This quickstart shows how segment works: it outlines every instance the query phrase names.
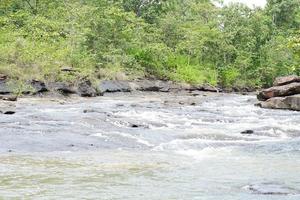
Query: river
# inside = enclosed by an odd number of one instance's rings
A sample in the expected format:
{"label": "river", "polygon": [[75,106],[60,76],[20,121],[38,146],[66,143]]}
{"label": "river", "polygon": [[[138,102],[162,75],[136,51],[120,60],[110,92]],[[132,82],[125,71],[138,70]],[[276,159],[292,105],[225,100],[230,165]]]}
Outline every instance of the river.
{"label": "river", "polygon": [[[300,112],[262,109],[254,106],[256,96],[248,95],[199,93],[193,95],[182,93],[134,93],[130,94],[117,94],[88,99],[72,98],[66,100],[46,98],[24,98],[17,101],[16,115],[0,115],[0,199],[92,199],[115,200],[244,200],[269,200],[300,199]],[[240,134],[246,130],[253,130],[252,134]]]}

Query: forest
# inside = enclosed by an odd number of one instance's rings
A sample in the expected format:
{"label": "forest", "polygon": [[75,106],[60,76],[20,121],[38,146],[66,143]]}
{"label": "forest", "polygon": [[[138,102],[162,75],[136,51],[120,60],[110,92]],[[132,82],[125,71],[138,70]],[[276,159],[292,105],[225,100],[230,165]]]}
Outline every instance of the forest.
{"label": "forest", "polygon": [[[119,79],[123,80],[140,79],[155,79],[196,84],[207,84],[224,87],[249,87],[258,88],[270,86],[274,78],[282,75],[295,74],[300,75],[300,0],[268,0],[266,8],[250,8],[242,4],[236,3],[225,5],[220,2],[205,0],[0,0],[0,74],[5,74],[13,81],[23,83],[30,80],[75,82],[80,79],[88,79],[94,82],[103,79]],[[63,73],[61,68],[72,68],[73,73]]]}

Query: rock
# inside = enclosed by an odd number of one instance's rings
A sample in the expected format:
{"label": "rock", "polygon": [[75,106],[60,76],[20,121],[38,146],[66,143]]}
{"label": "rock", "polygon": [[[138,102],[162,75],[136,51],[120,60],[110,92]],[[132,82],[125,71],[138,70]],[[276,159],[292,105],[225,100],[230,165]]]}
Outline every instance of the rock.
{"label": "rock", "polygon": [[7,95],[2,96],[4,95],[0,96],[0,99],[6,101],[17,101],[17,96]]}
{"label": "rock", "polygon": [[255,194],[266,195],[294,195],[299,194],[299,191],[295,189],[282,184],[274,183],[257,183],[259,184],[254,184],[248,185],[245,187],[244,188]]}
{"label": "rock", "polygon": [[134,89],[138,90],[139,91],[158,92],[169,92],[172,87],[172,83],[168,82],[152,80],[143,80],[135,82],[136,87]]}
{"label": "rock", "polygon": [[283,100],[286,106],[287,105],[288,105],[290,110],[300,111],[300,94],[296,95],[294,95],[285,97],[285,99]]}
{"label": "rock", "polygon": [[34,94],[39,93],[47,92],[48,90],[48,89],[45,84],[44,82],[37,80],[32,80],[30,83],[34,90]]}
{"label": "rock", "polygon": [[295,75],[291,75],[289,76],[279,77],[275,79],[275,82],[274,80],[273,86],[280,86],[288,84],[295,82],[300,82],[300,77]]}
{"label": "rock", "polygon": [[130,123],[129,127],[134,128],[142,128],[146,129],[150,127],[147,125],[142,124]]}
{"label": "rock", "polygon": [[221,92],[222,90],[222,89],[209,85],[202,85],[204,86],[199,86],[198,90],[202,91],[213,92]]}
{"label": "rock", "polygon": [[85,97],[93,97],[97,96],[97,92],[96,92],[95,88],[92,87],[92,83],[88,80],[87,80],[85,81],[84,81],[78,84],[78,90],[77,92],[80,96]]}
{"label": "rock", "polygon": [[275,97],[282,97],[296,94],[300,94],[300,82],[298,83],[292,83],[285,85],[281,86],[277,86],[262,90],[257,96],[258,99],[262,101]]}
{"label": "rock", "polygon": [[257,106],[259,106],[263,108],[276,109],[287,109],[291,110],[300,111],[300,94],[296,95],[293,95],[285,97],[277,97],[271,98],[266,101],[258,103]]}
{"label": "rock", "polygon": [[12,115],[16,113],[14,112],[16,111],[8,110],[1,113],[8,115]]}
{"label": "rock", "polygon": [[132,91],[132,89],[129,84],[128,82],[124,81],[117,81],[111,80],[113,81],[105,80],[107,81],[102,81],[99,86],[98,89],[100,93],[111,92],[111,93],[116,92],[128,92]]}
{"label": "rock", "polygon": [[253,134],[255,132],[252,130],[244,130],[246,131],[242,131],[241,134]]}

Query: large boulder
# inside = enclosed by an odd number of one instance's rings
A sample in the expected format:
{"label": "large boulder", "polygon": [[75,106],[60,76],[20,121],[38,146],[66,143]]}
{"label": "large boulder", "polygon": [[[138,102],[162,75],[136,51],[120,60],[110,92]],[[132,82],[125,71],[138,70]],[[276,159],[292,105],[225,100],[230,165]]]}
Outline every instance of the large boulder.
{"label": "large boulder", "polygon": [[296,94],[298,95],[293,95],[285,97],[274,97],[262,102],[258,103],[257,105],[263,108],[276,109],[287,109],[291,110],[300,111],[300,94]]}
{"label": "large boulder", "polygon": [[300,82],[300,77],[295,75],[289,75],[291,76],[277,77],[275,80],[273,84],[273,86],[280,86],[288,84],[295,82]]}
{"label": "large boulder", "polygon": [[271,98],[276,97],[281,97],[293,95],[298,94],[300,94],[300,82],[293,82],[295,83],[286,84],[288,85],[277,86],[262,90],[257,96],[258,100],[264,101]]}

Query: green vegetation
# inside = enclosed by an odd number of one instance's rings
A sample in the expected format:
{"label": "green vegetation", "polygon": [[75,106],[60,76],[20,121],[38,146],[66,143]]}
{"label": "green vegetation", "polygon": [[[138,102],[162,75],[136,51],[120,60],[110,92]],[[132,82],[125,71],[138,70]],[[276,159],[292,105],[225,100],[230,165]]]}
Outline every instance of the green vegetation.
{"label": "green vegetation", "polygon": [[[155,78],[181,82],[218,84],[226,87],[239,86],[261,87],[270,85],[275,76],[290,74],[300,74],[300,0],[269,0],[265,9],[257,8],[251,9],[241,4],[233,4],[219,7],[208,0],[12,0],[0,0],[0,73],[6,74],[13,80],[20,82],[33,79],[48,81],[74,81],[80,78],[87,78],[94,80],[105,78],[111,79]],[[61,67],[73,67],[77,72],[69,74],[61,72]]]}

